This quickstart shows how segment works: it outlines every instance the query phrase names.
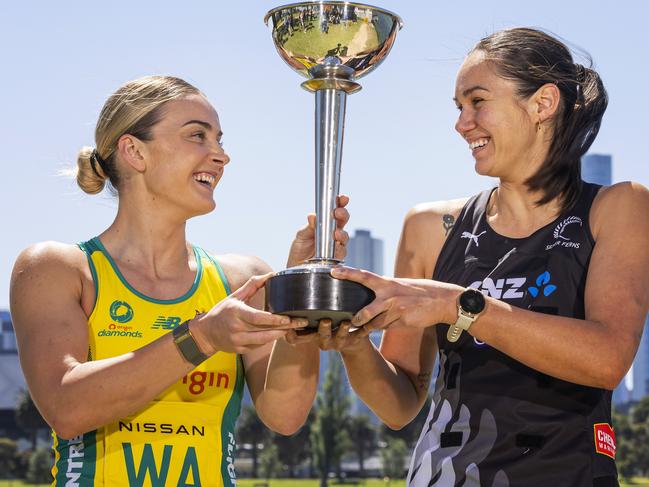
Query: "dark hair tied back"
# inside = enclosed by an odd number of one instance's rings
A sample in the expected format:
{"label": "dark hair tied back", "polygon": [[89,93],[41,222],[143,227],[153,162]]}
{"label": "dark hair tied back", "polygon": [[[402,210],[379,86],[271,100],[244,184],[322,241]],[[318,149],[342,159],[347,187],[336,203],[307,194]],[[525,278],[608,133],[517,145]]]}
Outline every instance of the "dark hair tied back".
{"label": "dark hair tied back", "polygon": [[537,172],[525,182],[531,191],[540,191],[544,194],[536,203],[542,205],[560,197],[562,209],[566,210],[576,204],[581,188],[581,158],[588,150],[598,133],[608,102],[608,97],[600,77],[594,70],[574,62],[570,51],[561,41],[539,30],[527,28],[516,28],[497,32],[481,40],[473,49],[485,52],[485,58],[493,63],[500,76],[518,83],[518,96],[528,98],[546,83],[556,84],[561,94],[561,105],[553,122],[553,138],[545,162]]}

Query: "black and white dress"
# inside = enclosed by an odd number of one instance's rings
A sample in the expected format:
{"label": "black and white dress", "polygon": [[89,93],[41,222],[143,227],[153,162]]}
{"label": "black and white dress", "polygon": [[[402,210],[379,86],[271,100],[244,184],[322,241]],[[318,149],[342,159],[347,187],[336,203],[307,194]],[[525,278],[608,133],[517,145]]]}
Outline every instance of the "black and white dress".
{"label": "black and white dress", "polygon": [[[615,439],[611,423],[611,391],[570,383],[533,370],[466,333],[455,343],[447,342],[448,325],[436,325],[440,366],[429,415],[414,451],[408,475],[408,486],[520,487],[605,487],[618,485],[615,463]],[[497,234],[486,222],[486,209],[492,189],[485,191],[470,199],[461,212],[442,249],[433,274],[433,279],[479,289],[485,294],[521,308],[543,313],[584,319],[584,295],[589,262],[595,243],[589,228],[589,211],[600,186],[583,182],[581,194],[575,206],[527,238],[509,238]],[[593,351],[593,361],[598,362],[597,352]]]}

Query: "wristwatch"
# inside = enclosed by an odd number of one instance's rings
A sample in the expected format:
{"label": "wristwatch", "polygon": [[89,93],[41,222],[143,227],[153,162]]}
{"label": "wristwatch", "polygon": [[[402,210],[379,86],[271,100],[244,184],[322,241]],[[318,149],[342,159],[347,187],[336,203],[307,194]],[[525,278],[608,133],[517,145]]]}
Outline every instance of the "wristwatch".
{"label": "wristwatch", "polygon": [[175,328],[172,332],[174,342],[184,359],[196,366],[200,365],[204,361],[209,357],[201,351],[192,334],[189,328],[189,324],[190,320],[187,320]]}
{"label": "wristwatch", "polygon": [[454,325],[450,325],[447,335],[448,342],[456,342],[463,331],[468,331],[471,326],[485,308],[485,300],[484,296],[481,292],[474,289],[468,288],[458,296],[458,318]]}

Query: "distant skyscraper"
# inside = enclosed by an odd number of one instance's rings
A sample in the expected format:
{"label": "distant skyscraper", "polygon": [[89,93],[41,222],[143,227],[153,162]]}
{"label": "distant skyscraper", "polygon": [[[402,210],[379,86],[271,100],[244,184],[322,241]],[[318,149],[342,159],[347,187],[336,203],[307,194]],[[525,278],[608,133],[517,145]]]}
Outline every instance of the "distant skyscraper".
{"label": "distant skyscraper", "polygon": [[356,230],[354,235],[350,239],[347,246],[348,253],[344,263],[348,266],[366,270],[379,274],[383,274],[383,241],[372,237],[370,230]]}
{"label": "distant skyscraper", "polygon": [[610,185],[612,182],[612,158],[610,155],[592,154],[587,154],[581,160],[582,179],[588,182],[604,185]]}
{"label": "distant skyscraper", "polygon": [[[350,239],[347,246],[348,253],[345,259],[345,265],[370,271],[379,274],[383,274],[383,241],[372,237],[370,230],[356,230],[354,234]],[[351,411],[353,415],[367,414],[376,423],[378,420],[369,409],[356,395],[346,380],[346,387],[351,399]],[[328,366],[329,360],[341,360],[338,352],[327,352],[321,354],[320,378],[319,388],[321,386]],[[381,339],[382,332],[375,332],[370,337],[371,341],[378,347]]]}
{"label": "distant skyscraper", "polygon": [[0,310],[0,436],[5,436],[16,437],[17,431],[14,415],[14,410],[17,404],[21,391],[26,388],[24,377],[19,362],[14,331],[12,325],[11,317],[9,312],[4,310]]}
{"label": "distant skyscraper", "polygon": [[[613,402],[617,404],[633,400],[638,400],[649,394],[649,333],[646,329],[649,324],[649,316],[645,327],[645,331],[635,359],[631,368],[621,383],[615,390],[613,396]],[[595,154],[588,154],[583,157],[581,162],[582,178],[586,181],[603,185],[608,185],[612,184],[612,157],[609,155]]]}

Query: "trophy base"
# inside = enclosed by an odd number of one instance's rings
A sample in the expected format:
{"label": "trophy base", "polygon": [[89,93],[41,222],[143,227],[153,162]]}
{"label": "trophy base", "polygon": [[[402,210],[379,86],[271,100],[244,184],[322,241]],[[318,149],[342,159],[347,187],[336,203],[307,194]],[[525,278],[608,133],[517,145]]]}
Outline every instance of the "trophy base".
{"label": "trophy base", "polygon": [[307,330],[316,331],[320,319],[330,319],[332,323],[332,331],[336,329],[342,321],[349,320],[361,309],[373,301],[376,296],[373,291],[360,283],[333,278],[329,273],[334,266],[330,261],[313,261],[303,265],[281,271],[267,281],[265,285],[265,309],[273,313],[309,319]]}

